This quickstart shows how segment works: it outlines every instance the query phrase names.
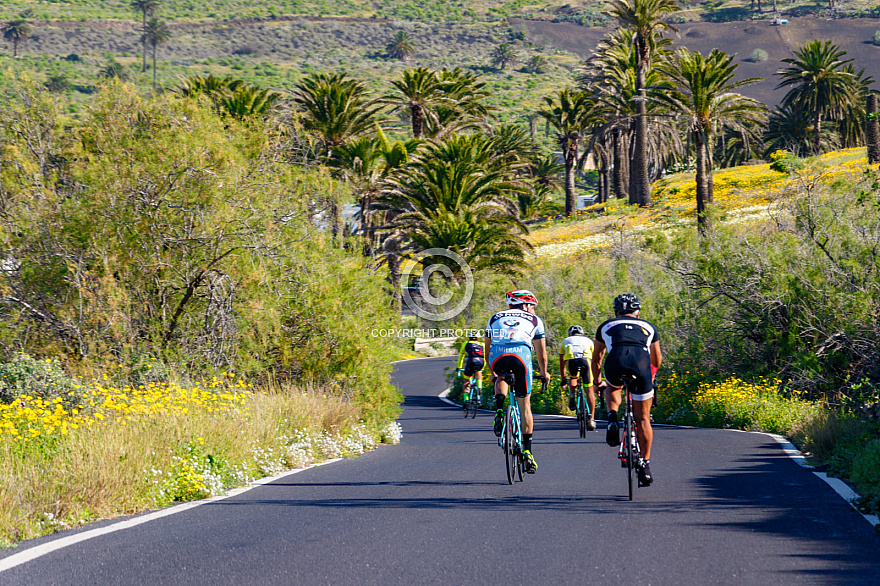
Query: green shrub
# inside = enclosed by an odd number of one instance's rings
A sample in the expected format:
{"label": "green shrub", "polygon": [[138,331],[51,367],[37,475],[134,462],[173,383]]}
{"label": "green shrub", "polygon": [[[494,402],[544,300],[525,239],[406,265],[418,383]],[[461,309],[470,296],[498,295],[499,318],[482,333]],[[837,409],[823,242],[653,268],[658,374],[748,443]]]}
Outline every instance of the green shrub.
{"label": "green shrub", "polygon": [[785,150],[777,150],[770,155],[771,160],[770,167],[776,171],[790,174],[792,171],[804,168],[804,162],[790,152]]}
{"label": "green shrub", "polygon": [[18,354],[10,361],[6,363],[0,363],[0,402],[8,403],[23,395],[39,396],[44,399],[53,399],[57,397],[67,398],[69,393],[74,391],[77,381],[66,374],[57,359],[36,359],[26,354]]}
{"label": "green shrub", "polygon": [[859,508],[865,512],[876,514],[880,509],[880,438],[875,438],[862,444],[863,448],[855,456],[852,462],[852,472],[851,477],[857,491],[861,497]]}
{"label": "green shrub", "polygon": [[764,50],[759,48],[753,51],[751,55],[751,62],[762,62],[767,61],[768,57],[768,53]]}
{"label": "green shrub", "polygon": [[880,46],[880,30],[879,30],[874,33],[874,34],[872,38],[873,43],[878,46]]}

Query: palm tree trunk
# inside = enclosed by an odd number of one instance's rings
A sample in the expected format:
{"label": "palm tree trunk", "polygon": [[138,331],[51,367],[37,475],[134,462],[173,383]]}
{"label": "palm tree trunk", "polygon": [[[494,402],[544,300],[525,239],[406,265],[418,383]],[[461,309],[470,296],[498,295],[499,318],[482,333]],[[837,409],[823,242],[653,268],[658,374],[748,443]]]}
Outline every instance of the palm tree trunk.
{"label": "palm tree trunk", "polygon": [[147,41],[145,33],[146,31],[146,24],[147,14],[146,9],[143,13],[142,25],[143,43],[143,49],[142,54],[143,58],[142,67],[142,72],[147,72]]}
{"label": "palm tree trunk", "polygon": [[423,116],[422,107],[417,104],[413,104],[411,107],[412,129],[414,138],[419,139],[422,137],[423,127]]}
{"label": "palm tree trunk", "polygon": [[18,38],[13,36],[14,58],[17,58],[17,54]]}
{"label": "palm tree trunk", "polygon": [[695,136],[696,158],[696,201],[698,224],[698,230],[701,236],[705,236],[708,232],[710,228],[710,223],[706,213],[708,205],[712,203],[712,174],[711,163],[707,154],[707,147],[705,136],[702,131],[696,131]]}
{"label": "palm tree trunk", "polygon": [[157,77],[156,60],[157,44],[154,44],[152,52],[153,70],[153,92],[155,93],[157,85]]}
{"label": "palm tree trunk", "polygon": [[636,193],[630,193],[630,202],[643,207],[651,205],[650,184],[648,169],[647,104],[646,99],[645,81],[647,64],[643,55],[641,56],[637,65],[637,109],[635,147],[635,154],[631,170],[634,177],[633,185]]}
{"label": "palm tree trunk", "polygon": [[537,122],[535,118],[529,118],[529,128],[530,138],[534,141],[536,137],[537,127],[536,129]]}
{"label": "palm tree trunk", "polygon": [[623,165],[624,161],[622,140],[619,130],[615,130],[613,136],[614,167],[613,170],[613,184],[615,197],[619,199],[624,197],[626,194],[624,186],[624,172]]}
{"label": "palm tree trunk", "polygon": [[565,161],[564,160],[565,170],[565,211],[566,215],[571,215],[576,208],[575,185],[575,169],[577,161],[578,150],[576,141],[566,140],[563,145]]}
{"label": "palm tree trunk", "polygon": [[820,153],[821,121],[821,113],[817,107],[814,117],[814,127],[815,131],[814,146],[814,154],[817,155]]}
{"label": "palm tree trunk", "polygon": [[401,307],[400,272],[400,258],[398,244],[396,237],[389,237],[385,242],[389,270],[389,274],[391,282],[392,308],[400,311]]}
{"label": "palm tree trunk", "polygon": [[598,191],[598,203],[602,203],[607,202],[609,193],[609,167],[607,157],[604,148],[600,154],[600,164],[598,176],[599,180]]}
{"label": "palm tree trunk", "polygon": [[361,208],[360,212],[361,222],[361,228],[364,240],[363,247],[363,255],[367,257],[372,256],[373,252],[371,240],[372,238],[372,232],[370,224],[371,218],[369,214],[369,210],[371,203],[371,198],[369,194],[364,194],[361,200]]}
{"label": "palm tree trunk", "polygon": [[876,94],[868,94],[866,106],[866,112],[869,116],[874,115],[874,118],[868,120],[866,131],[866,138],[868,158],[869,164],[880,162],[880,123],[876,116],[878,109],[877,98]]}

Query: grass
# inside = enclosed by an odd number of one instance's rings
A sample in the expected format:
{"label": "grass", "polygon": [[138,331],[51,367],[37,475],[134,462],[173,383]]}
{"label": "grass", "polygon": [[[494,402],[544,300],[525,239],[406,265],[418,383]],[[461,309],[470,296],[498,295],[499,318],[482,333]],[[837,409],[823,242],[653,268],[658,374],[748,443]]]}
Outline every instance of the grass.
{"label": "grass", "polygon": [[[653,207],[644,209],[628,205],[625,201],[616,199],[581,210],[574,218],[558,218],[533,229],[528,239],[536,247],[535,256],[540,259],[552,259],[575,255],[591,250],[606,249],[627,240],[644,241],[643,234],[663,234],[669,239],[682,230],[696,230],[696,185],[693,173],[675,173],[655,183],[652,188]],[[748,165],[719,170],[714,173],[714,209],[723,223],[746,223],[767,219],[777,203],[791,191],[811,183],[834,185],[854,180],[862,174],[867,162],[866,149],[862,147],[831,152],[805,159],[805,169],[788,174],[771,169],[769,164]]]}
{"label": "grass", "polygon": [[380,441],[395,443],[400,439],[400,427],[393,423],[381,429],[368,429],[359,419],[354,405],[319,388],[289,388],[258,391],[231,376],[185,387],[160,383],[118,388],[95,382],[67,392],[72,401],[23,395],[0,409],[0,545],[4,546],[102,518],[131,514],[181,501],[204,498],[247,483],[257,478],[308,465],[322,459],[355,455],[372,448]]}

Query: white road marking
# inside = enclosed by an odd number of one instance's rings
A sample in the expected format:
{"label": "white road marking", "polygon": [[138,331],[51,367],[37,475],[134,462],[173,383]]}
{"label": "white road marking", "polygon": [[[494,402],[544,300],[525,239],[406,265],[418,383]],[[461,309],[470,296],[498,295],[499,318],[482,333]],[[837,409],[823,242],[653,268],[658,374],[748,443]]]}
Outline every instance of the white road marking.
{"label": "white road marking", "polygon": [[342,458],[336,458],[304,468],[290,470],[277,475],[260,479],[247,486],[231,490],[224,495],[174,506],[99,528],[86,531],[51,541],[28,549],[0,560],[0,573],[53,552],[78,543],[104,535],[127,529],[168,516],[186,511],[204,504],[220,501],[241,494],[259,486],[270,483],[290,475],[305,471],[311,468],[337,462]]}

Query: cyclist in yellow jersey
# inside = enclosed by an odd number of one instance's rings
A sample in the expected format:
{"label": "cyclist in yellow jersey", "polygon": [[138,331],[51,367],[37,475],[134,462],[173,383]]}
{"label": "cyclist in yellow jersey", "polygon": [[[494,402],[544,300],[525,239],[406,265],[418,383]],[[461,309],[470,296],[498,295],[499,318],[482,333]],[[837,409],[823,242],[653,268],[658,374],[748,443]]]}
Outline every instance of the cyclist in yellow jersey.
{"label": "cyclist in yellow jersey", "polygon": [[462,396],[466,402],[470,387],[470,377],[474,375],[477,381],[478,388],[482,388],[482,371],[484,367],[484,347],[477,332],[473,330],[469,335],[467,340],[463,343],[460,350],[457,371],[465,376],[465,381],[463,388]]}
{"label": "cyclist in yellow jersey", "polygon": [[575,393],[579,374],[587,390],[587,401],[591,415],[587,425],[590,431],[597,429],[594,419],[596,396],[596,392],[592,373],[591,362],[594,346],[593,341],[584,335],[584,331],[581,325],[572,325],[568,331],[568,337],[564,339],[560,348],[560,376],[563,385],[568,386],[569,397],[568,402],[569,409],[573,411],[576,407]]}

